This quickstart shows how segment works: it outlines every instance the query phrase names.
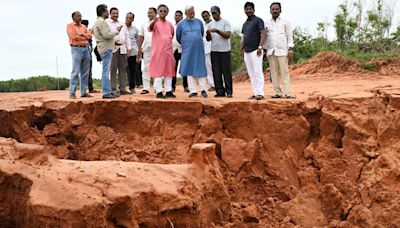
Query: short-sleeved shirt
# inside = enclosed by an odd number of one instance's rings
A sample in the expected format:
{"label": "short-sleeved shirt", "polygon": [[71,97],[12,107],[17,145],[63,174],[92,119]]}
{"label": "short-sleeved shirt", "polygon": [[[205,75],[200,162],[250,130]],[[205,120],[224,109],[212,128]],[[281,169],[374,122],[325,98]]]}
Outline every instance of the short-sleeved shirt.
{"label": "short-sleeved shirt", "polygon": [[258,46],[260,46],[260,30],[264,30],[264,21],[260,18],[254,15],[253,16],[247,19],[242,28],[243,39],[244,51],[247,53],[257,50]]}
{"label": "short-sleeved shirt", "polygon": [[[217,33],[213,32],[215,33],[211,33],[211,51],[214,52],[227,52],[231,50],[231,46],[230,39],[226,39]],[[213,21],[208,24],[207,29],[210,29],[215,28],[220,31],[225,32],[232,32],[230,23],[226,20],[225,19],[221,19],[218,21]]]}

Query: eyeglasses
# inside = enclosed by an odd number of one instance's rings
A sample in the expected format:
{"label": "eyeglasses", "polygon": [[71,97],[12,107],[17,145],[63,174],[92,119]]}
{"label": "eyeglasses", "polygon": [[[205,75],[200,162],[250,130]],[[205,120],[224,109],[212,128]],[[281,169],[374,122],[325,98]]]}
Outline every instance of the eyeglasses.
{"label": "eyeglasses", "polygon": [[159,10],[159,12],[164,13],[168,12],[165,10]]}
{"label": "eyeglasses", "polygon": [[211,14],[217,14],[217,12],[211,12]]}

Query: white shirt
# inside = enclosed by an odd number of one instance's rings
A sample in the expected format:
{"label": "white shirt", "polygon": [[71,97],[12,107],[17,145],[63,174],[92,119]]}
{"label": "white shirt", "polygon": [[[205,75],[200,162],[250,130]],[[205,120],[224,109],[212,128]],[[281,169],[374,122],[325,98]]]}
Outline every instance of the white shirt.
{"label": "white shirt", "polygon": [[176,35],[176,29],[178,24],[175,24],[174,27],[174,35],[172,43],[173,41],[173,54],[177,49],[178,51],[178,53],[182,53],[182,49],[181,45],[177,42]]}
{"label": "white shirt", "polygon": [[129,34],[127,28],[124,24],[119,21],[115,21],[110,18],[106,20],[112,32],[117,32],[117,27],[122,26],[121,31],[120,29],[119,35],[115,36],[114,41],[117,41],[122,44],[120,45],[115,45],[115,47],[113,51],[113,53],[117,52],[120,48],[120,54],[126,54],[128,53],[128,49],[132,49],[131,44],[131,42],[129,38]]}
{"label": "white shirt", "polygon": [[211,41],[207,41],[206,36],[207,27],[209,23],[205,23],[204,26],[205,30],[204,28],[204,35],[203,40],[205,53],[206,55],[211,53]]}
{"label": "white shirt", "polygon": [[144,38],[144,40],[141,47],[143,52],[144,52],[150,49],[152,44],[152,32],[149,31],[148,28],[150,24],[150,21],[148,22],[143,23],[139,31],[139,36],[143,36]]}
{"label": "white shirt", "polygon": [[275,56],[288,56],[288,49],[294,47],[293,36],[293,32],[289,22],[285,20],[280,17],[275,20],[271,19],[265,22],[267,35],[267,55],[269,56],[273,54],[273,52]]}
{"label": "white shirt", "polygon": [[130,41],[131,41],[132,52],[128,53],[129,56],[137,56],[138,52],[138,36],[139,38],[138,32],[139,32],[138,30],[133,24],[129,27],[126,26],[126,23],[125,25],[128,32]]}

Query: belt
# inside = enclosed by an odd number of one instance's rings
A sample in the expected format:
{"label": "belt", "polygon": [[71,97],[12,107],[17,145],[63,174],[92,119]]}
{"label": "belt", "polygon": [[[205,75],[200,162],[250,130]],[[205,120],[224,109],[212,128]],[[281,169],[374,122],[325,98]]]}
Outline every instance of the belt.
{"label": "belt", "polygon": [[69,45],[72,47],[80,47],[83,48],[88,46],[86,45]]}

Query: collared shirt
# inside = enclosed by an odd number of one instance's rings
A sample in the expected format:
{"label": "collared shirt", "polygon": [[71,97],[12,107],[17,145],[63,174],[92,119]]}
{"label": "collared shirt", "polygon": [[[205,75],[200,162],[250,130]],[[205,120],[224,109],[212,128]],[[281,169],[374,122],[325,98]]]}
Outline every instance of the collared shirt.
{"label": "collared shirt", "polygon": [[182,49],[181,45],[177,42],[176,33],[176,29],[178,24],[175,24],[174,26],[174,30],[173,45],[173,52],[175,53],[176,50],[178,50],[178,53],[182,53]]}
{"label": "collared shirt", "polygon": [[264,21],[260,18],[254,15],[253,16],[247,19],[242,28],[243,40],[244,51],[247,53],[253,52],[253,51],[257,50],[260,45],[260,41],[261,37],[260,30],[264,30]]}
{"label": "collared shirt", "polygon": [[141,47],[143,52],[144,52],[150,49],[151,48],[152,38],[152,32],[148,30],[149,24],[150,26],[150,21],[143,23],[139,31],[139,36],[145,37]]}
{"label": "collared shirt", "polygon": [[[222,36],[215,32],[211,33],[211,51],[214,52],[227,52],[231,51],[231,47],[230,38],[226,39],[222,37]],[[219,21],[212,21],[212,22],[208,24],[207,29],[210,29],[215,28],[220,31],[225,32],[232,32],[231,26],[229,22],[226,20],[221,18]]]}
{"label": "collared shirt", "polygon": [[125,25],[129,35],[129,40],[130,38],[131,44],[132,52],[128,53],[129,56],[137,56],[138,52],[138,41],[139,37],[138,33],[139,31],[133,24],[129,27],[126,26],[126,23]]}
{"label": "collared shirt", "polygon": [[206,36],[206,31],[209,23],[205,23],[204,26],[205,30],[204,28],[204,33],[203,40],[205,53],[206,55],[211,53],[211,41],[207,41]]}
{"label": "collared shirt", "polygon": [[89,31],[85,25],[79,23],[78,25],[76,22],[73,22],[68,24],[66,29],[69,39],[69,44],[71,45],[82,46],[86,46],[89,44],[88,41],[92,36],[91,32]]}
{"label": "collared shirt", "polygon": [[275,20],[271,19],[266,21],[267,39],[267,56],[272,55],[273,53],[277,56],[288,56],[288,49],[294,47],[293,36],[293,32],[289,22],[279,17]]}
{"label": "collared shirt", "polygon": [[94,24],[93,29],[93,34],[96,40],[97,49],[100,54],[105,52],[108,50],[113,50],[115,46],[115,44],[114,37],[118,35],[116,32],[112,32],[109,26],[103,17],[98,17]]}
{"label": "collared shirt", "polygon": [[106,20],[108,21],[107,22],[110,27],[111,31],[116,32],[117,32],[117,27],[122,26],[122,27],[119,33],[115,38],[114,36],[114,41],[115,41],[121,44],[122,45],[115,45],[115,47],[113,51],[113,53],[117,52],[120,48],[120,54],[127,54],[129,48],[130,50],[131,48],[131,42],[129,38],[129,34],[127,29],[122,22],[118,21],[115,21],[110,18]]}

